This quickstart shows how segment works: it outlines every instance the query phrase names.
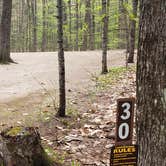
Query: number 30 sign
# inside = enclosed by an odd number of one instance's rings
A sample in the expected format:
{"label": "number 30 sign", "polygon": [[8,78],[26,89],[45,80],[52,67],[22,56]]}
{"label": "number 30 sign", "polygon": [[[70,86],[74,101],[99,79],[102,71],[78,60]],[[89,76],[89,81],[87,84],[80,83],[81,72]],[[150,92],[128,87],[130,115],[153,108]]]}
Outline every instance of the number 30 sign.
{"label": "number 30 sign", "polygon": [[133,127],[134,108],[135,100],[134,98],[133,98],[126,98],[122,99],[118,99],[117,104],[117,112],[116,129],[116,140],[115,144],[118,145],[128,145],[132,143]]}

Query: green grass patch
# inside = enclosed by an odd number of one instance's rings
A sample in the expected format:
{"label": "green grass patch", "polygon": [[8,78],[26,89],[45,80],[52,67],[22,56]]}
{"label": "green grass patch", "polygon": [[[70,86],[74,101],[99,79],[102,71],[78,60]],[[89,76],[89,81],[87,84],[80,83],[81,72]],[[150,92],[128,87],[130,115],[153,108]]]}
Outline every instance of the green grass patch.
{"label": "green grass patch", "polygon": [[104,90],[111,86],[112,85],[118,82],[116,81],[119,81],[120,77],[127,72],[131,71],[135,71],[135,66],[132,66],[127,68],[125,67],[115,67],[110,69],[108,73],[103,75],[97,76],[93,76],[93,81],[97,82],[96,83],[96,90]]}

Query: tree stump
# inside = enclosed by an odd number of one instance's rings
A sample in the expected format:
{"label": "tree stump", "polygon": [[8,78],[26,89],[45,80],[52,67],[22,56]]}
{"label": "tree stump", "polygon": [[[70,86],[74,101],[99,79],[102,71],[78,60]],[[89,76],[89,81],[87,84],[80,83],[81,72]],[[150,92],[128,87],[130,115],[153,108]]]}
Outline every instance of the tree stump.
{"label": "tree stump", "polygon": [[41,144],[41,142],[40,135],[37,129],[32,127],[10,127],[1,132],[2,139],[0,147],[0,154],[3,164],[0,165],[7,166],[50,166],[52,165],[47,156]]}

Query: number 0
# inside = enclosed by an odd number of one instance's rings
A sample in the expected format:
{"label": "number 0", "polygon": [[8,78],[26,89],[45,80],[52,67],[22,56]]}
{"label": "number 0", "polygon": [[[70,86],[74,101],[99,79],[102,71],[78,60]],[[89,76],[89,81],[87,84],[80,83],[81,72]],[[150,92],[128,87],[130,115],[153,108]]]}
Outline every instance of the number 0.
{"label": "number 0", "polygon": [[126,139],[129,135],[129,125],[126,123],[122,123],[119,127],[118,134],[120,139]]}

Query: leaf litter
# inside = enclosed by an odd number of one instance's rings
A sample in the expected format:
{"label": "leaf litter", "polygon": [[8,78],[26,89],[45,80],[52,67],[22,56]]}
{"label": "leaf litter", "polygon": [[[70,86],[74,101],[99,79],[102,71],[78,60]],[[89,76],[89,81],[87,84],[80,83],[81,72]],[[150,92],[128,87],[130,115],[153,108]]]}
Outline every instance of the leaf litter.
{"label": "leaf litter", "polygon": [[[73,161],[78,161],[79,165],[104,166],[109,166],[110,158],[110,148],[114,145],[115,139],[116,106],[116,102],[118,98],[131,97],[135,97],[135,70],[133,69],[124,72],[117,77],[112,84],[105,85],[105,89],[99,90],[94,89],[95,93],[93,93],[95,97],[92,97],[88,90],[86,94],[70,90],[71,99],[71,103],[74,108],[75,106],[79,113],[76,117],[67,117],[66,119],[54,120],[44,125],[48,128],[41,134],[47,136],[46,138],[42,139],[44,143],[53,148],[60,155],[65,153],[64,161],[63,166],[70,166]],[[72,96],[76,96],[74,100]],[[77,95],[72,95],[73,92]]]}

